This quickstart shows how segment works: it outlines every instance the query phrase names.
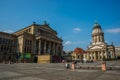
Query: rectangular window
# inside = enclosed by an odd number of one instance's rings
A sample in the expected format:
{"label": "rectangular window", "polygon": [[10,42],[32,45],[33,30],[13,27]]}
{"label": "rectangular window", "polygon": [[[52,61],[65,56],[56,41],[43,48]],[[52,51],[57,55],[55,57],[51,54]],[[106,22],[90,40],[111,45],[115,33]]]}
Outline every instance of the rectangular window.
{"label": "rectangular window", "polygon": [[5,39],[3,39],[3,44],[5,44]]}
{"label": "rectangular window", "polygon": [[29,28],[29,32],[31,32],[31,28]]}
{"label": "rectangular window", "polygon": [[30,39],[30,45],[32,45],[32,41]]}
{"label": "rectangular window", "polygon": [[25,40],[25,45],[27,45],[27,40]]}
{"label": "rectangular window", "polygon": [[12,46],[10,46],[10,52],[12,52]]}
{"label": "rectangular window", "polygon": [[7,46],[7,52],[9,50],[9,46]]}
{"label": "rectangular window", "polygon": [[26,46],[24,49],[24,54],[26,51]]}
{"label": "rectangular window", "polygon": [[78,54],[77,58],[79,59],[80,57]]}
{"label": "rectangular window", "polygon": [[1,45],[1,51],[3,51],[3,45]]}
{"label": "rectangular window", "polygon": [[0,45],[2,42],[2,38],[0,38]]}

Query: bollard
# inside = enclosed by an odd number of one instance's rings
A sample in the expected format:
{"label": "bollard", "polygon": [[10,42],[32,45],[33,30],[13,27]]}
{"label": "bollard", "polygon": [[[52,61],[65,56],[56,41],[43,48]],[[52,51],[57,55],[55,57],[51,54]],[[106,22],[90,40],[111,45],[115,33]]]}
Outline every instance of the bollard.
{"label": "bollard", "polygon": [[73,62],[71,66],[71,70],[72,68],[74,71],[75,67],[75,63]]}
{"label": "bollard", "polygon": [[106,63],[104,62],[102,62],[101,66],[101,70],[104,71],[106,71]]}

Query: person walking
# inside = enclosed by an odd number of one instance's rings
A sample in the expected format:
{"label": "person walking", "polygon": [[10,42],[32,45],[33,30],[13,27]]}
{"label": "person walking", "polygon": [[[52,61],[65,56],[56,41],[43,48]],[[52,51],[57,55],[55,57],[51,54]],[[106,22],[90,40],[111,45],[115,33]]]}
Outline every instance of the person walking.
{"label": "person walking", "polygon": [[67,61],[65,64],[65,68],[68,69],[69,69],[69,65]]}

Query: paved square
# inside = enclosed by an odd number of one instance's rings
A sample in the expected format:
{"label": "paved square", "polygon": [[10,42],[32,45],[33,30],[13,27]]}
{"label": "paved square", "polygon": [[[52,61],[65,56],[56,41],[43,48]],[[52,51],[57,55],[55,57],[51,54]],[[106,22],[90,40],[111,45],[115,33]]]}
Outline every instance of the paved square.
{"label": "paved square", "polygon": [[[106,62],[107,64],[107,66],[112,66],[116,67],[117,65],[117,68],[112,70],[102,71],[101,72],[100,68],[94,69],[95,68],[91,69],[88,69],[84,68],[72,70],[73,69],[65,69],[64,64],[60,63],[43,64],[31,63],[20,63],[16,64],[18,63],[12,64],[0,64],[0,80],[119,80],[120,78],[120,65],[119,63],[120,61],[114,61],[112,62]],[[80,64],[80,63],[77,64],[83,67],[87,66],[90,67],[90,66],[95,67],[101,67],[100,62],[95,62],[93,63]]]}

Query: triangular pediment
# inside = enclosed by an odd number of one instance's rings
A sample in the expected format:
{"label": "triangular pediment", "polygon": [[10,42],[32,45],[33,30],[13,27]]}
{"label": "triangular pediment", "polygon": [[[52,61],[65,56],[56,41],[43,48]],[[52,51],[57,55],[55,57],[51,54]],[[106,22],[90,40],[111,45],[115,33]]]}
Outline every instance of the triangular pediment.
{"label": "triangular pediment", "polygon": [[102,49],[102,47],[100,46],[94,46],[89,49]]}
{"label": "triangular pediment", "polygon": [[101,43],[101,41],[99,45],[98,43],[96,44],[97,43],[92,43],[89,47],[89,49],[102,49],[106,47],[106,44],[105,43]]}
{"label": "triangular pediment", "polygon": [[44,24],[42,28],[44,28],[44,29],[49,31],[53,33],[56,33],[57,35],[57,32],[51,28],[48,24]]}

